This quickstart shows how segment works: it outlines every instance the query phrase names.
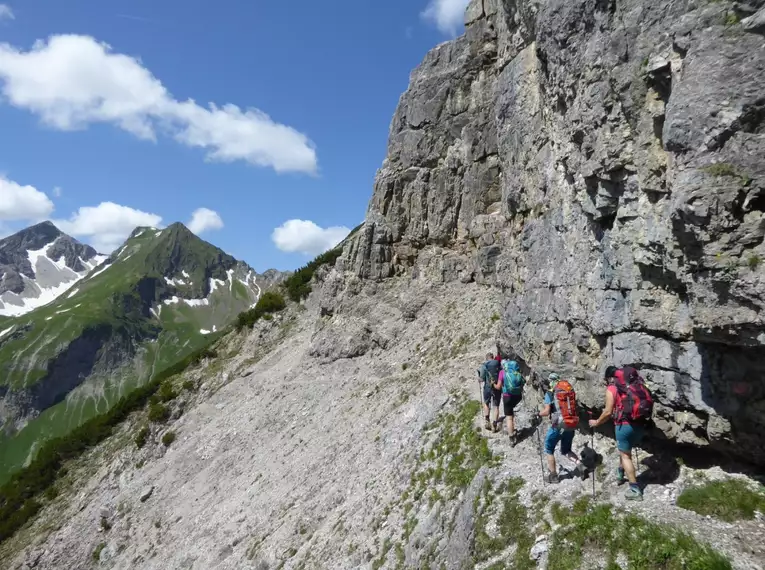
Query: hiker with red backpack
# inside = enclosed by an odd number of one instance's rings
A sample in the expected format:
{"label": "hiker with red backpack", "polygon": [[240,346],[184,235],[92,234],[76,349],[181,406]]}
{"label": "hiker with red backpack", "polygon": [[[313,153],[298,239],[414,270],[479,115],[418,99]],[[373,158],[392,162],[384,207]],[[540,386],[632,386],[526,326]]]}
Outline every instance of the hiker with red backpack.
{"label": "hiker with red backpack", "polygon": [[598,427],[610,419],[614,420],[617,446],[620,458],[620,464],[617,471],[617,484],[622,485],[625,481],[625,475],[630,484],[624,496],[628,500],[643,500],[643,493],[637,482],[635,467],[632,458],[632,448],[640,444],[644,435],[646,426],[651,417],[653,408],[653,399],[645,385],[643,379],[635,368],[627,366],[620,369],[610,365],[605,371],[605,379],[608,383],[606,391],[606,405],[600,417],[589,422],[590,428]]}
{"label": "hiker with red backpack", "polygon": [[572,447],[575,431],[579,422],[575,391],[570,382],[561,379],[557,373],[551,373],[548,378],[550,383],[549,390],[545,393],[544,406],[540,413],[541,417],[550,417],[551,423],[546,435],[544,443],[544,449],[547,456],[548,472],[544,479],[548,483],[559,483],[554,454],[556,445],[560,442],[561,453],[576,463],[575,471],[582,478],[586,477],[587,469],[581,462],[579,457],[573,452]]}

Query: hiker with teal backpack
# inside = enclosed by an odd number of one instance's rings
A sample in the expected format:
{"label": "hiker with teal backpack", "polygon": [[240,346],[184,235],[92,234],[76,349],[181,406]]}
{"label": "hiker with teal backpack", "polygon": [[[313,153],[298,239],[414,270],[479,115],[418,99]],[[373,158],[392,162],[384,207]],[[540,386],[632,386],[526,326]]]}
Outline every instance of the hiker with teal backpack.
{"label": "hiker with teal backpack", "polygon": [[502,360],[502,369],[499,373],[499,382],[501,386],[502,396],[507,429],[509,435],[511,447],[515,447],[517,440],[514,417],[514,409],[522,399],[525,380],[520,373],[518,363],[513,360]]}
{"label": "hiker with teal backpack", "polygon": [[543,408],[539,415],[543,417],[550,417],[551,423],[546,435],[544,443],[544,450],[547,457],[548,472],[544,479],[548,483],[560,483],[554,455],[556,445],[560,442],[560,452],[575,463],[575,471],[582,478],[586,477],[587,469],[581,462],[579,457],[573,452],[572,447],[575,431],[579,422],[575,391],[570,382],[561,379],[557,373],[551,373],[548,378],[549,382],[549,388],[545,395]]}
{"label": "hiker with teal backpack", "polygon": [[[484,424],[486,430],[498,431],[499,408],[501,396],[501,386],[499,383],[499,376],[501,359],[498,352],[496,358],[492,353],[487,353],[486,361],[478,368],[479,386],[482,386],[482,399],[485,423]],[[490,414],[492,403],[494,408],[494,419],[490,422]]]}
{"label": "hiker with teal backpack", "polygon": [[589,422],[591,428],[596,428],[610,419],[614,420],[617,448],[621,459],[617,472],[617,484],[621,486],[628,479],[629,486],[625,494],[627,500],[643,500],[643,493],[637,481],[635,466],[632,460],[632,448],[637,446],[642,440],[653,411],[653,399],[642,378],[634,367],[617,368],[610,365],[606,370],[605,379],[608,383],[606,391],[606,405],[600,417]]}

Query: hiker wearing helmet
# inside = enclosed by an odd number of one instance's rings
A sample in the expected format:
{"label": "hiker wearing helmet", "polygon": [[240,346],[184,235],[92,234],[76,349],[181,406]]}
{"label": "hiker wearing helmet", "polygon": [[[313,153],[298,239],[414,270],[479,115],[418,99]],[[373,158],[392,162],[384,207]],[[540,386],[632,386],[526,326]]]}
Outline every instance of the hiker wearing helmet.
{"label": "hiker wearing helmet", "polygon": [[[486,430],[498,431],[497,423],[499,418],[499,407],[502,393],[499,381],[500,364],[501,360],[499,353],[496,357],[491,353],[487,353],[486,360],[478,369],[479,382],[479,386],[482,386],[482,399],[484,411],[485,425]],[[493,422],[490,422],[490,411],[493,403],[494,410],[494,417]]]}
{"label": "hiker wearing helmet", "polygon": [[559,483],[554,454],[556,445],[560,442],[560,452],[575,463],[575,471],[581,477],[586,477],[586,468],[572,449],[572,445],[578,421],[578,415],[575,392],[571,384],[555,373],[551,373],[548,378],[549,382],[549,390],[545,393],[544,404],[539,416],[551,418],[551,424],[544,441],[544,449],[547,456],[548,472],[544,480],[549,483]]}
{"label": "hiker wearing helmet", "polygon": [[643,493],[637,482],[635,467],[632,458],[632,448],[640,443],[644,435],[646,422],[650,419],[653,405],[652,398],[637,370],[631,367],[617,368],[609,365],[605,373],[605,379],[608,383],[606,391],[606,405],[600,417],[589,422],[590,428],[598,427],[610,419],[614,420],[617,446],[619,452],[620,462],[617,472],[617,484],[623,484],[626,478],[630,483],[624,497],[629,500],[643,500]]}
{"label": "hiker wearing helmet", "polygon": [[517,441],[514,418],[514,409],[522,399],[525,381],[520,373],[518,363],[513,360],[502,360],[502,369],[499,373],[499,382],[501,386],[502,396],[507,429],[509,435],[511,447],[515,447]]}

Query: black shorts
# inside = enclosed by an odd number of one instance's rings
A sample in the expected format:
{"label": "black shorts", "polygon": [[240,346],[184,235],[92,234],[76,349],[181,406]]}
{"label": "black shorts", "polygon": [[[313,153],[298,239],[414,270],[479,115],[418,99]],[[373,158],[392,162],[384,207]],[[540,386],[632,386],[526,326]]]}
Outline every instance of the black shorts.
{"label": "black shorts", "polygon": [[494,406],[498,408],[499,407],[502,396],[501,390],[497,390],[492,388],[488,383],[484,388],[483,395],[484,402],[488,407],[493,403]]}
{"label": "black shorts", "polygon": [[504,411],[504,415],[508,417],[514,417],[514,409],[520,402],[522,398],[522,394],[517,395],[507,395],[503,397]]}

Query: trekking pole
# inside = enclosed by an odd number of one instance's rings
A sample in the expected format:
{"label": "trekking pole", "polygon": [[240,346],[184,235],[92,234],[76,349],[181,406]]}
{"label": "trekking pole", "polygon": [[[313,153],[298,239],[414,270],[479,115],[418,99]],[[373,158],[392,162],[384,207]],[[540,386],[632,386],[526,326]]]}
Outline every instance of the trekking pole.
{"label": "trekking pole", "polygon": [[541,424],[536,427],[537,445],[540,458],[540,462],[541,470],[543,485],[545,488],[547,483],[544,475],[544,461],[542,451],[541,440],[539,430]]}
{"label": "trekking pole", "polygon": [[[596,456],[594,448],[594,429],[595,428],[591,427],[591,449],[593,453],[592,484],[592,496],[594,500],[595,494],[595,476]],[[590,419],[592,419],[592,412],[588,411]]]}

